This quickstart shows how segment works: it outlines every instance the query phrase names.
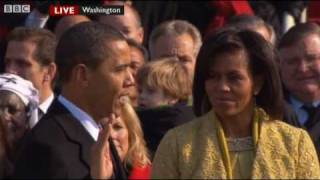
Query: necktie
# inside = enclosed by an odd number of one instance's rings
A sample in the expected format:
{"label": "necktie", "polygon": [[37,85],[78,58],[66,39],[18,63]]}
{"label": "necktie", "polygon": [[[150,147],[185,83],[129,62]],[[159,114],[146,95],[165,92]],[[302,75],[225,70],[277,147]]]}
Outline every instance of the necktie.
{"label": "necktie", "polygon": [[39,120],[43,117],[44,113],[39,107],[38,109],[38,120]]}
{"label": "necktie", "polygon": [[316,113],[317,107],[315,107],[311,105],[303,105],[302,107],[308,114],[308,118],[304,125],[305,125],[305,126],[308,130],[313,127],[314,124],[316,123],[317,119],[315,119],[315,115]]}

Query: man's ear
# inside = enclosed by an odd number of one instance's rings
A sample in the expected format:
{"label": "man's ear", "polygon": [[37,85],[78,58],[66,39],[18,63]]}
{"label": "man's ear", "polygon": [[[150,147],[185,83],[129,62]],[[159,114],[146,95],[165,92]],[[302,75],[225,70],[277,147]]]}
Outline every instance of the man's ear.
{"label": "man's ear", "polygon": [[143,27],[139,27],[138,32],[139,42],[137,43],[142,44],[143,43],[144,37],[144,31]]}
{"label": "man's ear", "polygon": [[50,83],[55,79],[57,68],[55,63],[51,62],[47,67],[47,71],[44,77],[44,81],[48,81]]}
{"label": "man's ear", "polygon": [[73,70],[73,81],[74,79],[76,83],[84,87],[88,86],[89,82],[90,71],[89,70],[87,66],[83,64],[78,64]]}

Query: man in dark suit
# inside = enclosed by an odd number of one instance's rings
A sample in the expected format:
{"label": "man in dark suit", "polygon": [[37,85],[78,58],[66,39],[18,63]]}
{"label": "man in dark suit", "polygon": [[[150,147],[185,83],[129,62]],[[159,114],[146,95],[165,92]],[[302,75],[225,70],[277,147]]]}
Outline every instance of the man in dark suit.
{"label": "man in dark suit", "polygon": [[288,31],[282,38],[279,44],[280,55],[281,57],[280,62],[280,66],[282,78],[286,92],[286,99],[288,103],[297,115],[297,119],[286,117],[285,120],[289,123],[295,126],[305,128],[309,133],[313,140],[319,156],[320,154],[320,28],[317,24],[309,23],[303,23],[295,26]]}
{"label": "man in dark suit", "polygon": [[[92,145],[97,139],[101,127],[100,120],[104,119],[114,113],[119,113],[120,103],[120,97],[127,95],[127,86],[134,81],[131,73],[129,69],[130,63],[130,50],[125,38],[121,33],[111,27],[93,22],[84,22],[76,25],[63,34],[57,46],[56,53],[56,59],[60,81],[62,86],[61,95],[57,97],[49,111],[27,137],[25,145],[17,159],[14,175],[15,178],[69,178],[74,179],[90,177],[90,150]],[[110,140],[111,155],[113,166],[113,178],[124,178],[124,171],[120,167],[117,153]]]}
{"label": "man in dark suit", "polygon": [[5,54],[4,58],[5,62],[5,72],[15,74],[20,76],[32,82],[34,86],[38,89],[39,93],[39,98],[40,104],[38,108],[38,112],[39,118],[35,119],[29,124],[33,127],[43,115],[47,112],[53,101],[54,97],[53,87],[56,75],[55,52],[57,41],[55,35],[50,31],[45,29],[37,28],[17,27],[10,32],[7,39],[8,43]]}

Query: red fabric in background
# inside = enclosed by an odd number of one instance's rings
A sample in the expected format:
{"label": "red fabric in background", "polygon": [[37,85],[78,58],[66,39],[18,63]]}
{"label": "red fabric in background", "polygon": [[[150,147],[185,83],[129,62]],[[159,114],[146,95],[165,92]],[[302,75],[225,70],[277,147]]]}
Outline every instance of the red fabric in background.
{"label": "red fabric in background", "polygon": [[250,5],[247,0],[239,1],[233,0],[229,1],[223,0],[220,0],[216,1],[211,1],[210,3],[211,5],[217,12],[216,16],[214,16],[209,24],[205,34],[207,35],[211,32],[218,28],[223,26],[225,24],[229,17],[242,14],[254,15],[254,13]]}
{"label": "red fabric in background", "polygon": [[309,1],[309,3],[307,9],[307,21],[310,22],[314,22],[318,24],[320,24],[320,1]]}
{"label": "red fabric in background", "polygon": [[129,179],[151,179],[151,166],[147,166],[143,168],[136,167],[132,167],[134,168],[132,169],[128,178]]}

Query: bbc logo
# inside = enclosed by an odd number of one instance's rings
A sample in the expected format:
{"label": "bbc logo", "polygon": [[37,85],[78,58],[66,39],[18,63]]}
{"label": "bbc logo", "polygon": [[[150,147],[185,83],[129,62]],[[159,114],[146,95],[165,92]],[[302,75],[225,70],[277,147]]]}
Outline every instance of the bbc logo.
{"label": "bbc logo", "polygon": [[2,12],[7,13],[30,13],[30,5],[28,4],[23,5],[19,4],[4,4],[4,11]]}

